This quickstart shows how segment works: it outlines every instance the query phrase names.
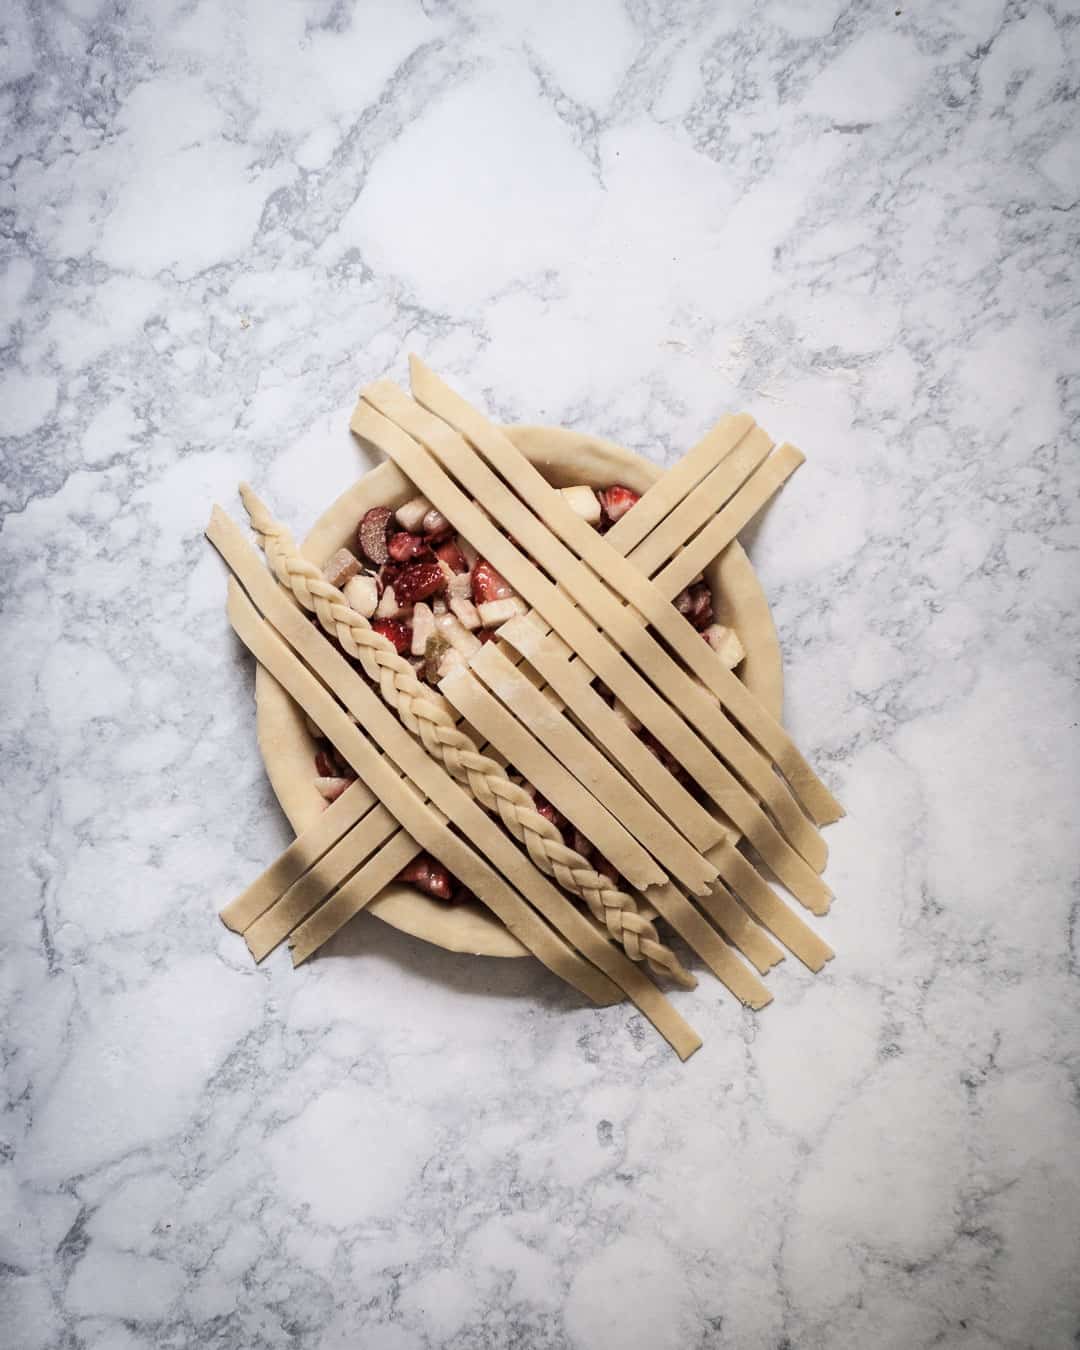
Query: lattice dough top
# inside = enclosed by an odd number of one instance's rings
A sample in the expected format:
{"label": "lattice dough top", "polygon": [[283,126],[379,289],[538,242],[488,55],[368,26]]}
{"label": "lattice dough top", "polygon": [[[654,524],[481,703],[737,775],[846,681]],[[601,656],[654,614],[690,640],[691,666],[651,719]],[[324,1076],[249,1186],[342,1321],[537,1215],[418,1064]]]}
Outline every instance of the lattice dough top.
{"label": "lattice dough top", "polygon": [[229,617],[260,663],[260,741],[279,797],[299,831],[294,845],[222,913],[259,960],[286,938],[299,964],[361,910],[373,905],[402,926],[461,949],[530,953],[597,1003],[631,998],[684,1057],[701,1042],[650,978],[691,988],[695,979],[671,944],[675,933],[742,1002],[759,1008],[771,999],[761,977],[787,948],[815,971],[833,954],[771,883],[818,915],[828,907],[822,827],[842,811],[779,724],[779,665],[771,619],[735,535],[803,460],[791,445],[777,447],[747,416],[726,417],[666,475],[599,442],[498,428],[413,358],[411,396],[385,380],[362,391],[351,428],[389,460],[336,503],[301,550],[249,487],[241,494],[270,571],[217,508],[207,534],[231,567]]}

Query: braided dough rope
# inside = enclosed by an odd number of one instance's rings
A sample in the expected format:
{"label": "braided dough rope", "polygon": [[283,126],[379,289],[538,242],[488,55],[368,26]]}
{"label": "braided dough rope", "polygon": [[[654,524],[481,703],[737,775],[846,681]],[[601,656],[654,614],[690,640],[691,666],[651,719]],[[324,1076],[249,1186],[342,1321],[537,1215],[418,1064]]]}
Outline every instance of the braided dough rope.
{"label": "braided dough rope", "polygon": [[488,810],[497,814],[514,838],[524,843],[535,865],[585,901],[593,915],[634,961],[647,960],[651,968],[690,988],[694,981],[673,952],[660,941],[654,925],[637,912],[636,901],[591,867],[586,859],[565,845],[556,826],[537,812],[529,791],[514,783],[500,764],[480,752],[474,742],[458,728],[443,699],[417,679],[412,667],[387,638],[373,631],[367,619],[351,608],[341,592],[324,580],[318,568],[300,554],[289,531],[276,521],[248,485],[242,485],[239,493],[275,576],[338,642],[348,655],[359,661],[385,701],[430,754]]}
{"label": "braided dough rope", "polygon": [[[564,540],[650,622],[695,675],[770,756],[814,820],[824,824],[843,815],[842,808],[814,772],[783,727],[775,721],[669,602],[721,549],[712,525],[665,569],[667,585],[653,586],[620,552],[583,521],[501,431],[414,356],[410,356],[410,373],[415,403],[389,381],[377,381],[375,403],[385,394],[395,410],[427,409],[433,418],[465,437],[480,457],[494,465],[522,500],[542,517],[549,540]],[[824,866],[824,843],[816,832],[809,836],[800,828],[801,812],[790,818],[784,799],[774,799],[756,776],[758,763],[739,760],[737,770],[765,799],[797,848],[819,869]],[[699,697],[700,691],[651,639],[642,651],[650,665],[650,678],[681,685],[680,706],[694,709],[699,719],[712,712],[710,704]],[[785,445],[757,472],[758,486],[747,493],[749,519],[805,458],[794,446]],[[606,600],[598,615],[613,637],[619,615]],[[547,550],[549,556],[560,560],[557,576],[569,589],[565,549]],[[617,638],[632,658],[639,650],[635,642]],[[480,499],[500,518],[485,492]],[[441,445],[428,446],[442,459]]]}
{"label": "braided dough rope", "polygon": [[[366,682],[288,600],[227,515],[216,507],[206,534],[237,577],[230,586],[230,618],[244,643],[325,734],[414,839],[465,881],[519,939],[551,969],[600,1003],[611,1001],[615,985],[622,989],[684,1059],[702,1042],[639,967],[627,959],[564,894],[556,890],[504,833],[417,743],[382,704]],[[423,799],[428,798],[457,828],[448,830]],[[540,915],[579,949],[576,953],[541,920]],[[468,837],[485,850],[490,863],[464,840]],[[339,706],[332,694],[340,698],[357,723]],[[365,727],[382,752],[370,743],[360,727]],[[277,632],[259,616],[255,604]],[[525,895],[536,909],[522,902]]]}
{"label": "braided dough rope", "polygon": [[[802,902],[812,909],[826,909],[832,895],[820,877],[773,823],[757,801],[680,716],[567,597],[571,592],[580,604],[589,606],[609,630],[620,629],[620,643],[658,685],[670,674],[676,704],[694,707],[694,719],[708,720],[718,736],[732,736],[751,751],[751,768],[756,771],[755,753],[705,691],[674,664],[613,595],[529,514],[449,426],[435,418],[429,436],[466,486],[541,564],[561,579],[557,588],[458,487],[428,449],[367,401],[369,390],[365,390],[351,420],[352,430],[384,451],[419,489],[559,633],[654,735],[669,749],[766,860],[771,869]],[[391,384],[389,390],[429,417]],[[781,780],[770,774],[772,785],[782,789]],[[707,648],[695,632],[696,646]]]}

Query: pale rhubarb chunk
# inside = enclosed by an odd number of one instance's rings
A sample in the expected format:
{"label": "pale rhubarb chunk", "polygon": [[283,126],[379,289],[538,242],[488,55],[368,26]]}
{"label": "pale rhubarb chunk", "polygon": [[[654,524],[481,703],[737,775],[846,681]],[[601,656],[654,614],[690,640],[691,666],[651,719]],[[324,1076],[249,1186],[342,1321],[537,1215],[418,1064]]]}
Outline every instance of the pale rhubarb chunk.
{"label": "pale rhubarb chunk", "polygon": [[361,571],[361,564],[349,549],[342,548],[332,555],[323,567],[323,577],[331,585],[339,589],[343,589],[346,583]]}
{"label": "pale rhubarb chunk", "polygon": [[563,498],[573,511],[591,525],[599,524],[602,512],[599,499],[591,487],[584,485],[577,485],[564,488],[559,490]]}
{"label": "pale rhubarb chunk", "polygon": [[343,588],[345,596],[351,608],[369,619],[374,615],[378,604],[378,592],[376,580],[371,576],[362,574],[349,579]]}
{"label": "pale rhubarb chunk", "polygon": [[726,667],[733,671],[745,657],[745,651],[735,631],[715,622],[702,631],[702,636],[717,653]]}

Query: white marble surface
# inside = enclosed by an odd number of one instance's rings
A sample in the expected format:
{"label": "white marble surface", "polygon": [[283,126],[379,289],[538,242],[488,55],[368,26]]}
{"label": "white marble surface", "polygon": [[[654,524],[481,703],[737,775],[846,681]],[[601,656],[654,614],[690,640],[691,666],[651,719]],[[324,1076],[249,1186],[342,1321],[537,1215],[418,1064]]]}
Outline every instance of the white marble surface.
{"label": "white marble surface", "polygon": [[[1074,4],[760,2],[243,4],[7,3],[2,17],[3,631],[4,910],[0,1341],[11,1347],[497,1348],[658,1350],[1075,1347],[1080,1336],[1080,901],[1077,897],[1077,482],[1080,13]],[[256,756],[249,666],[225,629],[222,567],[199,536],[214,497],[236,509],[235,482],[247,475],[301,528],[360,469],[345,417],[361,382],[403,368],[412,347],[505,418],[578,425],[669,461],[723,411],[745,407],[811,457],[751,541],[786,647],[789,724],[851,809],[830,835],[835,909],[821,925],[839,958],[815,980],[789,960],[771,976],[775,1004],[749,1016],[709,980],[678,1001],[707,1043],[685,1067],[626,1010],[588,1011],[533,965],[454,959],[362,919],[301,972],[281,952],[258,972],[214,913],[288,838]]]}

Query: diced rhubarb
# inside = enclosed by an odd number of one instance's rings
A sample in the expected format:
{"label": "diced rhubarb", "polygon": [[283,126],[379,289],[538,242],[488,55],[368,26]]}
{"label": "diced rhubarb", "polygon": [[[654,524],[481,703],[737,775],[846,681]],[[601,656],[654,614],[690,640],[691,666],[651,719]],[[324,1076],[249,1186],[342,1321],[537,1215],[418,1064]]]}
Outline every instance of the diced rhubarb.
{"label": "diced rhubarb", "polygon": [[412,622],[412,633],[411,650],[413,655],[423,657],[426,651],[428,639],[435,630],[434,625],[434,618],[430,608],[425,602],[419,602],[413,607]]}
{"label": "diced rhubarb", "polygon": [[469,564],[459,544],[458,539],[454,536],[440,543],[435,549],[436,558],[445,563],[456,573],[467,573],[469,569]]}
{"label": "diced rhubarb", "polygon": [[398,508],[395,514],[398,522],[402,529],[411,532],[420,532],[425,515],[433,508],[427,498],[421,495],[411,499]]}
{"label": "diced rhubarb", "polygon": [[721,624],[711,624],[703,630],[702,636],[717,653],[724,665],[730,670],[734,670],[745,657],[745,651],[735,631]]}
{"label": "diced rhubarb", "polygon": [[472,570],[472,599],[477,606],[492,601],[510,598],[515,594],[514,590],[495,568],[485,560],[480,559]]}
{"label": "diced rhubarb", "polygon": [[374,615],[378,604],[378,588],[376,580],[373,576],[361,574],[352,578],[344,586],[344,594],[351,608],[369,619]]}
{"label": "diced rhubarb", "polygon": [[394,587],[398,603],[405,606],[412,606],[415,602],[445,591],[447,584],[446,577],[437,563],[414,563],[406,567],[395,581]]}
{"label": "diced rhubarb", "polygon": [[440,512],[433,507],[427,511],[421,522],[421,531],[431,539],[437,539],[446,535],[452,528],[450,521]]}
{"label": "diced rhubarb", "polygon": [[409,651],[411,644],[411,635],[409,626],[395,619],[376,619],[372,624],[373,631],[388,639],[394,646],[397,652],[403,655]]}
{"label": "diced rhubarb", "polygon": [[412,884],[425,893],[441,900],[451,900],[455,886],[454,880],[443,865],[426,853],[421,853],[403,868],[398,875],[398,880]]}
{"label": "diced rhubarb", "polygon": [[467,630],[476,630],[482,625],[477,609],[469,598],[452,594],[449,601],[449,607],[451,612]]}
{"label": "diced rhubarb", "polygon": [[397,619],[405,616],[407,611],[398,600],[395,585],[388,585],[384,588],[375,612],[378,620]]}
{"label": "diced rhubarb", "polygon": [[495,628],[513,618],[522,612],[523,607],[518,597],[512,596],[508,598],[492,600],[479,604],[477,610],[480,621],[485,627]]}
{"label": "diced rhubarb", "polygon": [[361,570],[361,564],[349,549],[343,548],[333,554],[323,567],[322,575],[329,584],[340,589],[352,578],[356,576]]}
{"label": "diced rhubarb", "polygon": [[448,599],[459,598],[467,599],[471,602],[471,575],[467,573],[455,573],[440,560],[439,565],[443,568],[448,580]]}
{"label": "diced rhubarb", "polygon": [[599,498],[593,489],[586,485],[578,485],[560,489],[561,495],[568,506],[588,523],[594,525],[599,524],[602,512]]}
{"label": "diced rhubarb", "polygon": [[388,560],[387,533],[392,513],[388,507],[375,507],[368,510],[360,522],[358,528],[358,543],[363,554],[374,564],[381,565]]}
{"label": "diced rhubarb", "polygon": [[419,557],[430,559],[431,553],[427,540],[421,535],[410,533],[406,531],[399,531],[390,535],[387,546],[390,559],[396,562],[404,563]]}
{"label": "diced rhubarb", "polygon": [[607,521],[614,525],[619,519],[640,500],[640,495],[624,485],[614,485],[598,493],[603,511]]}
{"label": "diced rhubarb", "polygon": [[327,802],[333,802],[347,790],[353,780],[347,778],[334,776],[318,776],[315,780],[315,784],[318,790]]}
{"label": "diced rhubarb", "polygon": [[452,612],[436,615],[434,621],[437,632],[441,634],[449,644],[467,660],[478,650],[481,644]]}

